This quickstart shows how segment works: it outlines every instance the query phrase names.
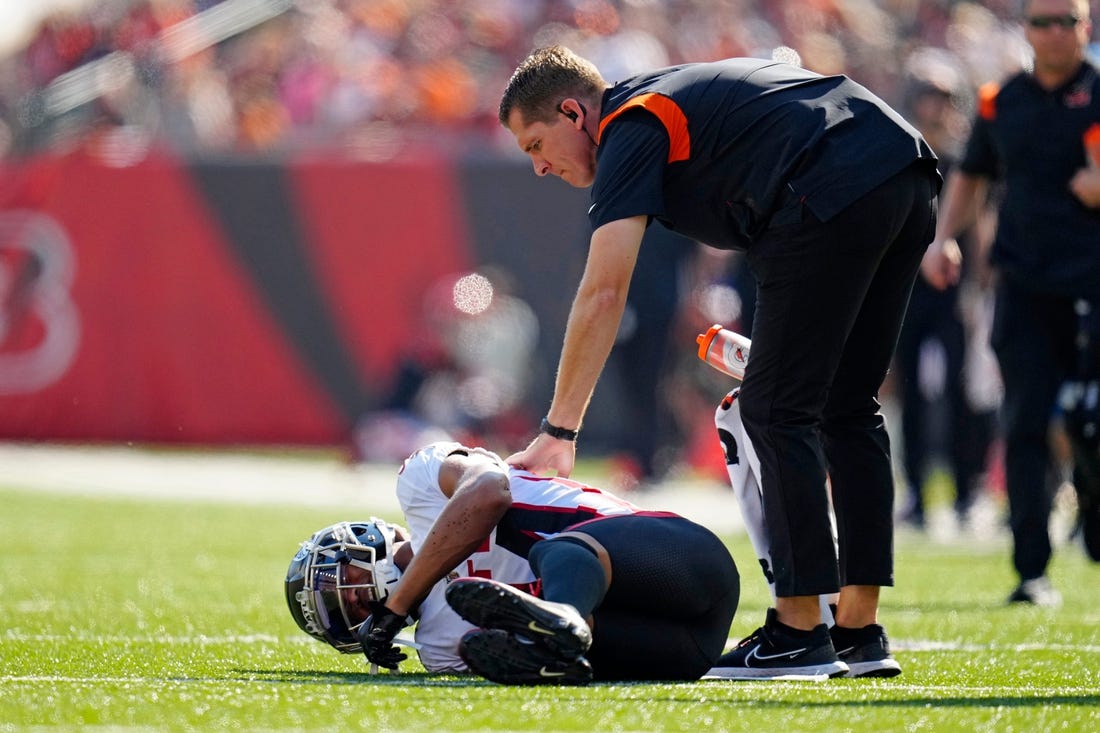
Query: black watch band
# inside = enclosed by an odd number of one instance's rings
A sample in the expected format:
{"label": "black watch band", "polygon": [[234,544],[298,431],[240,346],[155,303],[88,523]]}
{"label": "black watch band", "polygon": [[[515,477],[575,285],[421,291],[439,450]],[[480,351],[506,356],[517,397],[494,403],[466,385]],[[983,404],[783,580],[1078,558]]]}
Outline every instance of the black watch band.
{"label": "black watch band", "polygon": [[573,442],[577,439],[578,430],[571,430],[553,425],[544,417],[541,422],[540,427],[540,432],[548,435],[554,438]]}

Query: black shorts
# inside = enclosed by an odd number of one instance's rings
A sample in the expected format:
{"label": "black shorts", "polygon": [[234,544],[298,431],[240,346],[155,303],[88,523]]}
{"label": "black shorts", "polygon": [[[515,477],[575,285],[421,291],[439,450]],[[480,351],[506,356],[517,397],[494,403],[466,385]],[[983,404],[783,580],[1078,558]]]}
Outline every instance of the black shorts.
{"label": "black shorts", "polygon": [[710,530],[681,516],[663,513],[643,513],[632,515],[607,517],[575,525],[567,531],[585,533],[607,549],[613,574],[608,592],[594,612],[594,642],[588,657],[598,680],[651,679],[697,679],[711,667],[724,650],[739,600],[740,588],[738,570],[725,544]]}

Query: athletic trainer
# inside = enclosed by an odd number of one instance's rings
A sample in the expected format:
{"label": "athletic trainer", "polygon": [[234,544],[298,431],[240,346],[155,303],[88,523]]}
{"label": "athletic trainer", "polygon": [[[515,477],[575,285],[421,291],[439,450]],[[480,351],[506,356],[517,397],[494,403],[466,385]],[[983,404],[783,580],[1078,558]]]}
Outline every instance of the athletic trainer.
{"label": "athletic trainer", "polygon": [[[615,338],[645,227],[655,218],[673,230],[717,248],[744,250],[757,283],[752,356],[740,398],[745,427],[760,459],[764,512],[778,599],[764,626],[718,663],[730,678],[787,676],[791,668],[838,675],[838,656],[820,616],[818,596],[839,591],[837,625],[854,633],[876,626],[880,586],[893,585],[893,479],[889,442],[876,395],[889,366],[921,256],[933,236],[939,180],[934,153],[912,126],[866,89],[845,76],[823,76],[790,65],[755,59],[736,59],[659,69],[610,84],[593,65],[562,46],[533,51],[517,68],[503,93],[498,117],[531,160],[537,175],[555,174],[575,187],[592,187],[589,214],[593,229],[587,261],[568,319],[553,398],[539,434],[526,449],[507,458],[512,465],[569,476],[575,462],[575,439]],[[826,486],[828,467],[836,511],[839,555],[834,550]]]}

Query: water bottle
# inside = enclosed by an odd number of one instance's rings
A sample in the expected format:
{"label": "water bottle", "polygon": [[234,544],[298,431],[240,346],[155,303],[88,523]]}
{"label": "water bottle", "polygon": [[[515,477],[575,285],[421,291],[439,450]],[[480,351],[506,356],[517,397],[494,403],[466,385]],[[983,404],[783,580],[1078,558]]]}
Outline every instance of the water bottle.
{"label": "water bottle", "polygon": [[739,380],[743,380],[751,346],[751,339],[716,324],[709,328],[706,333],[698,335],[696,341],[699,346],[698,353],[699,358],[720,371]]}

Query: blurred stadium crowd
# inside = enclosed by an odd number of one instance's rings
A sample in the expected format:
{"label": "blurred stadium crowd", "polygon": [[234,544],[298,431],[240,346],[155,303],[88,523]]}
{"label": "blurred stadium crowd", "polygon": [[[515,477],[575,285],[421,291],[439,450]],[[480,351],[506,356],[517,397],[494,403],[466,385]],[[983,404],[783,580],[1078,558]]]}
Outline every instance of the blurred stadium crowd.
{"label": "blurred stadium crowd", "polygon": [[[42,153],[85,150],[112,166],[141,161],[150,150],[167,150],[189,158],[275,159],[290,154],[313,153],[363,161],[384,161],[426,150],[456,155],[490,151],[521,156],[512,137],[496,122],[499,96],[517,62],[534,47],[561,42],[595,62],[609,81],[656,66],[740,56],[773,57],[825,74],[846,73],[881,96],[917,124],[945,160],[956,157],[967,134],[976,88],[1031,63],[1016,0],[456,0],[86,0],[44,16],[24,41],[0,57],[0,161],[16,161]],[[711,402],[728,383],[698,383],[713,376],[687,350],[674,356],[663,378],[636,370],[622,377],[626,385],[644,381],[663,405],[680,437],[635,445],[620,435],[627,473],[645,480],[681,460],[722,479],[726,468],[713,460]],[[699,324],[720,321],[747,334],[751,326],[750,292],[739,257],[697,251],[684,261],[652,263],[674,312],[662,316],[681,343],[692,343]],[[506,391],[499,367],[500,355],[463,354],[445,341],[445,332],[462,332],[451,322],[440,325],[440,351],[450,362],[450,373],[434,355],[405,368],[385,407],[412,413],[434,393],[461,394],[460,379],[467,379],[483,395],[487,383],[496,389],[493,419],[511,415],[520,441],[535,418],[513,412],[524,405],[525,381]],[[387,439],[403,439],[391,452],[400,457],[420,436],[407,436],[384,418],[360,425],[359,443],[384,448]],[[480,413],[463,415],[421,414],[434,426],[484,422]],[[533,346],[525,342],[512,372],[527,375]],[[626,364],[657,363],[620,348]],[[624,419],[647,432],[657,416]],[[675,456],[665,461],[654,457],[666,443]],[[509,318],[528,306],[512,297]],[[466,341],[496,346],[489,334]],[[736,307],[704,307],[733,298]],[[486,329],[493,319],[483,318],[469,327]],[[654,323],[652,311],[635,320]],[[519,329],[534,334],[537,324]]]}
{"label": "blurred stadium crowd", "polygon": [[193,155],[269,154],[322,148],[368,159],[396,156],[411,146],[510,147],[495,118],[498,96],[518,60],[535,46],[561,42],[595,61],[609,80],[653,66],[737,56],[777,57],[823,73],[847,73],[895,105],[901,103],[914,68],[949,77],[955,90],[963,93],[1026,63],[1027,55],[1013,0],[690,0],[102,0],[46,15],[25,43],[0,61],[0,156],[11,157],[110,140],[114,148],[138,153],[155,145]]}

